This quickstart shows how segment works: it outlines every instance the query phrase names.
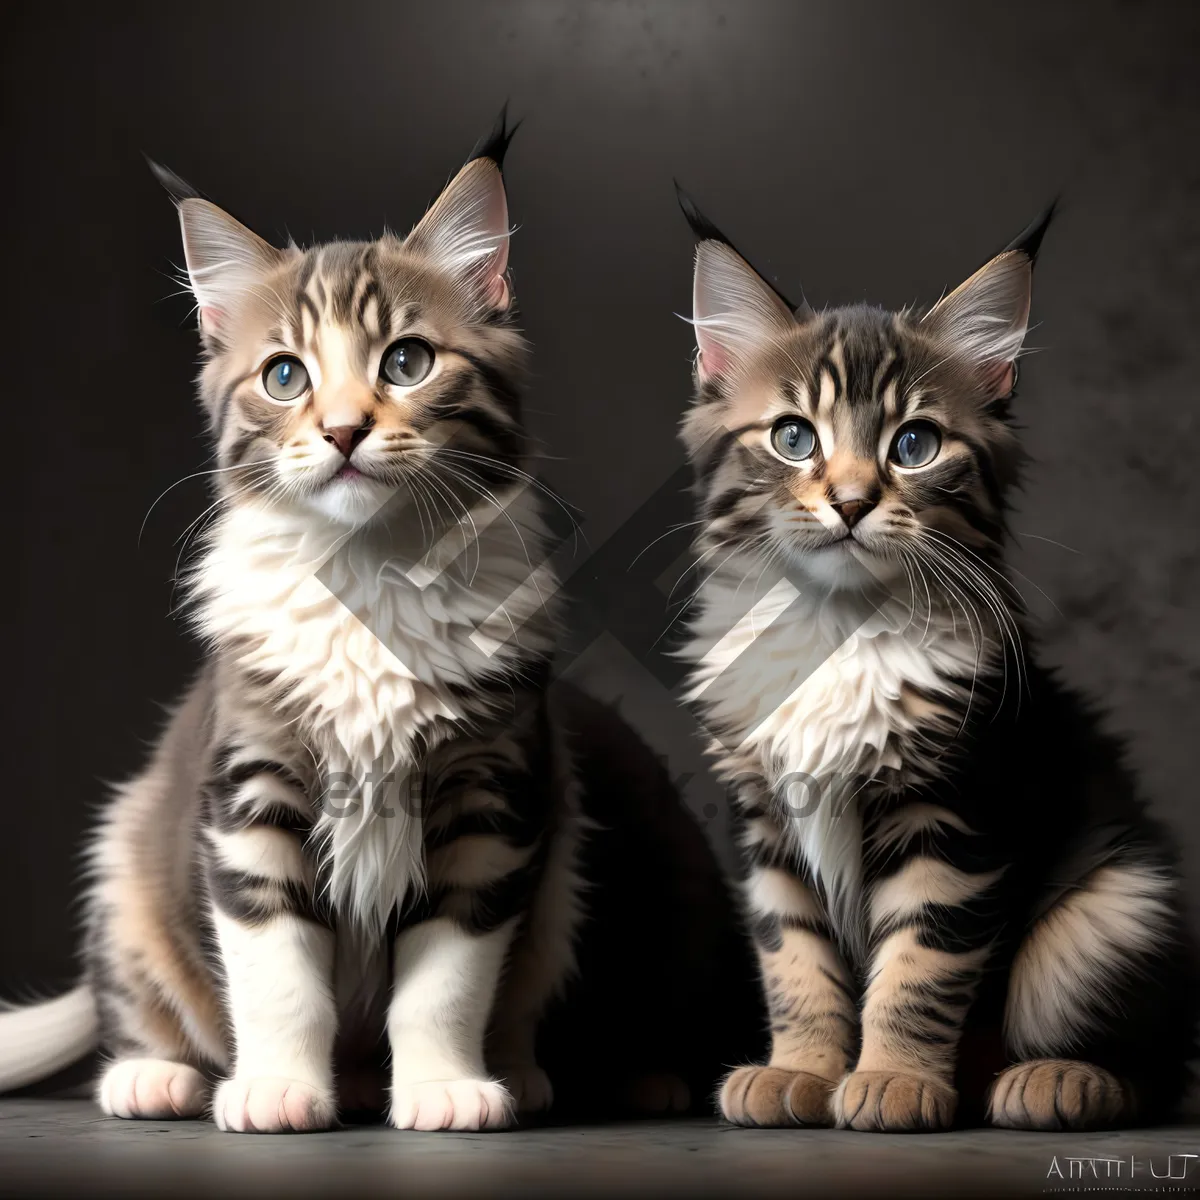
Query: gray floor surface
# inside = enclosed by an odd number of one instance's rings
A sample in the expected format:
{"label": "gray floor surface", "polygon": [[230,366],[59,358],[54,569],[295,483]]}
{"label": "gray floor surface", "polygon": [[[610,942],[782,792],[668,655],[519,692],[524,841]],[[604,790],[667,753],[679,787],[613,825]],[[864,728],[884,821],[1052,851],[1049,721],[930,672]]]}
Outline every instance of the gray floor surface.
{"label": "gray floor surface", "polygon": [[991,1129],[932,1135],[872,1135],[833,1131],[741,1130],[698,1118],[598,1126],[528,1128],[484,1135],[399,1133],[382,1126],[363,1126],[304,1136],[239,1136],[220,1133],[208,1122],[130,1122],[102,1117],[89,1100],[35,1099],[0,1100],[0,1195],[289,1196],[644,1196],[768,1195],[853,1197],[1000,1196],[1113,1192],[1200,1193],[1200,1125],[1085,1135],[1016,1133]]}

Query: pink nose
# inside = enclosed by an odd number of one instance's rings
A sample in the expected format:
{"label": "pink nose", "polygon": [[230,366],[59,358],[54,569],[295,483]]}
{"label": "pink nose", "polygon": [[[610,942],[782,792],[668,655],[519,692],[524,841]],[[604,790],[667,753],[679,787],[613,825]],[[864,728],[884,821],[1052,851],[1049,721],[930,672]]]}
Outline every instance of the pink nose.
{"label": "pink nose", "polygon": [[323,434],[325,441],[336,446],[346,458],[350,457],[354,449],[367,435],[369,431],[369,424],[364,424],[357,426],[348,425],[325,428]]}
{"label": "pink nose", "polygon": [[860,499],[831,504],[833,508],[838,512],[848,528],[852,528],[867,515],[876,506],[873,501]]}

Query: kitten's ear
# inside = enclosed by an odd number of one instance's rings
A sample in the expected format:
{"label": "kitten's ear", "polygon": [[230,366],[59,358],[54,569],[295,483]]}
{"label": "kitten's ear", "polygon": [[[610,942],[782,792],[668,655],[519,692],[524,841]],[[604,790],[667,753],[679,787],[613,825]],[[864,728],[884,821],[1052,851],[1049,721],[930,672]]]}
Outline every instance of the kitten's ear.
{"label": "kitten's ear", "polygon": [[752,353],[812,314],[806,303],[796,307],[752,267],[721,232],[709,221],[676,183],[677,196],[682,210],[698,240],[695,256],[692,323],[696,333],[698,352],[697,371],[701,381],[728,374]]}
{"label": "kitten's ear", "polygon": [[507,275],[510,228],[502,170],[503,158],[517,126],[508,127],[506,105],[491,133],[479,143],[468,160],[405,241],[407,247],[429,258],[439,269],[450,275],[476,305],[492,311],[504,311],[511,305],[511,291]]}
{"label": "kitten's ear", "polygon": [[207,338],[220,338],[222,328],[243,298],[258,285],[267,273],[283,261],[286,254],[270,245],[219,207],[204,199],[188,184],[168,169],[148,159],[151,170],[176,203],[179,215],[185,259],[190,283],[199,311],[201,332]]}
{"label": "kitten's ear", "polygon": [[922,325],[949,352],[969,360],[977,369],[990,399],[1001,399],[1011,394],[1016,378],[1016,362],[1028,328],[1031,300],[1032,274],[1037,253],[1056,206],[1054,202],[1010,244],[940,302],[923,318]]}

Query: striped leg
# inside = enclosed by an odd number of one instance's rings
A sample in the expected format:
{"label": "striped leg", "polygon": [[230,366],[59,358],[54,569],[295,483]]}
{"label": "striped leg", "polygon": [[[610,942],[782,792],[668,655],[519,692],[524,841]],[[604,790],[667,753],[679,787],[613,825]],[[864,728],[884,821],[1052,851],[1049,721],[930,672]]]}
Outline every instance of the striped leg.
{"label": "striped leg", "polygon": [[772,1045],[769,1065],[738,1068],[725,1079],[720,1096],[722,1115],[736,1124],[754,1126],[832,1125],[831,1095],[848,1068],[856,1033],[857,1013],[849,975],[829,937],[820,903],[810,888],[797,876],[779,866],[753,865],[747,883],[747,895],[770,1013]]}
{"label": "striped leg", "polygon": [[335,1121],[336,1103],[331,1062],[337,1020],[332,987],[333,931],[319,919],[313,902],[314,866],[303,845],[312,818],[299,768],[261,741],[233,746],[220,756],[218,772],[210,789],[208,840],[208,882],[235,1046],[233,1073],[214,1093],[213,1116],[220,1129],[238,1132],[308,1131],[329,1128]]}
{"label": "striped leg", "polygon": [[501,1128],[512,1120],[511,1092],[487,1074],[484,1055],[485,1038],[509,947],[543,870],[549,784],[528,774],[530,755],[514,741],[502,738],[490,746],[455,746],[440,761],[441,784],[434,787],[426,833],[428,888],[423,918],[400,934],[395,947],[395,978],[387,1026],[392,1055],[391,1121],[397,1128],[427,1130]]}
{"label": "striped leg", "polygon": [[872,885],[869,915],[874,948],[862,1008],[862,1045],[856,1069],[841,1083],[833,1104],[839,1127],[871,1131],[935,1130],[948,1127],[954,1119],[958,1097],[953,1082],[962,1027],[990,953],[997,904],[989,895],[1003,871],[969,874],[940,859],[920,853],[896,860]]}

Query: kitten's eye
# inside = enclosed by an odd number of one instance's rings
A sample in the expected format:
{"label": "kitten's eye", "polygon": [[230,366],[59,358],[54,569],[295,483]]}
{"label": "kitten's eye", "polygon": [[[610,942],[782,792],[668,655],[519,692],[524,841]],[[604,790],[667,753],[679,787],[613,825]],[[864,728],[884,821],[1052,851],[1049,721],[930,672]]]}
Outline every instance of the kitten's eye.
{"label": "kitten's eye", "polygon": [[918,468],[929,464],[937,455],[942,443],[941,433],[937,426],[926,420],[915,420],[907,423],[900,428],[893,441],[888,457],[900,466],[908,468]]}
{"label": "kitten's eye", "polygon": [[281,355],[270,360],[263,369],[262,380],[268,396],[280,402],[289,402],[296,399],[309,389],[309,378],[307,370],[298,358],[288,355]]}
{"label": "kitten's eye", "polygon": [[384,354],[380,367],[380,374],[384,381],[395,386],[410,387],[422,382],[432,370],[435,355],[432,347],[422,339],[410,337],[401,339],[390,346]]}
{"label": "kitten's eye", "polygon": [[815,429],[811,423],[802,418],[787,417],[775,423],[771,435],[771,442],[777,452],[784,457],[796,461],[802,461],[811,457],[817,447],[818,441]]}

